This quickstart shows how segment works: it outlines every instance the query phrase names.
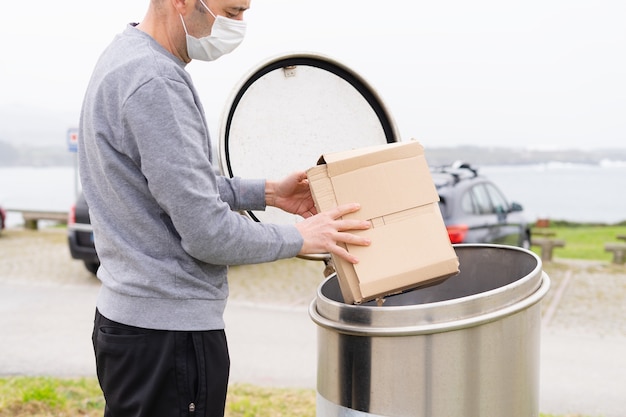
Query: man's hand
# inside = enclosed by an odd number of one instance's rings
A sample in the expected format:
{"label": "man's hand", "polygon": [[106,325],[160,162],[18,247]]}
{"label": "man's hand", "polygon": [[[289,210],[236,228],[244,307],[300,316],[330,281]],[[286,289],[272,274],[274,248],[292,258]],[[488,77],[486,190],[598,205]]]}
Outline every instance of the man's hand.
{"label": "man's hand", "polygon": [[310,217],[317,213],[311,194],[307,177],[305,172],[295,172],[278,182],[267,181],[265,191],[267,205],[276,207],[293,214],[297,214],[305,218]]}
{"label": "man's hand", "polygon": [[318,214],[314,216],[310,216],[305,220],[295,225],[303,237],[304,243],[299,255],[330,253],[340,257],[352,263],[358,263],[358,259],[337,244],[342,243],[355,245],[366,246],[370,245],[370,239],[350,233],[348,231],[365,230],[370,229],[370,222],[359,220],[344,220],[340,218],[345,215],[359,210],[361,205],[355,204],[346,204]]}

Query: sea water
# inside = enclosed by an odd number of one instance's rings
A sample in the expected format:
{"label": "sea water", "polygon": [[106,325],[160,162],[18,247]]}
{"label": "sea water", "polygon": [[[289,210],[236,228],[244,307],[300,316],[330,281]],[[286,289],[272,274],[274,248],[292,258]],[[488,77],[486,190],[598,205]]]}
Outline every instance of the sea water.
{"label": "sea water", "polygon": [[[509,201],[515,201],[523,206],[528,220],[532,222],[540,218],[578,222],[616,223],[626,220],[626,192],[624,192],[626,177],[626,162],[606,162],[598,165],[555,163],[528,165],[491,166],[479,167],[479,173],[488,177],[499,186]],[[58,211],[68,211],[75,200],[79,187],[75,167],[0,167],[0,205],[7,209],[21,210],[28,209]],[[9,213],[8,225],[13,226],[23,222],[19,213]]]}
{"label": "sea water", "polygon": [[607,162],[596,165],[564,163],[552,163],[532,165],[508,166],[485,166],[478,172],[488,177],[502,189],[508,200],[518,202],[523,206],[529,221],[534,221],[540,218],[581,222],[617,223],[626,220],[626,195],[624,191],[626,178],[626,162]]}

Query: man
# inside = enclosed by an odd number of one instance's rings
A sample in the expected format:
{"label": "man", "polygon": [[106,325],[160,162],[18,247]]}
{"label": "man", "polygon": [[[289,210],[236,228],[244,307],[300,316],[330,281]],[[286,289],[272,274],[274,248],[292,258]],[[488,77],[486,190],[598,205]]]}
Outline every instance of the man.
{"label": "man", "polygon": [[[105,416],[223,416],[229,368],[228,350],[224,333],[223,313],[228,293],[226,277],[227,265],[258,263],[304,254],[330,252],[354,262],[358,261],[336,243],[367,245],[371,242],[348,231],[368,229],[368,222],[341,220],[344,215],[359,209],[357,204],[344,205],[328,213],[316,213],[304,172],[295,173],[280,181],[229,179],[215,175],[211,162],[211,145],[201,101],[184,66],[193,59],[211,61],[237,47],[245,31],[244,13],[250,0],[152,0],[144,20],[139,25],[129,25],[103,53],[95,68],[86,93],[81,115],[79,157],[82,187],[90,208],[96,246],[101,262],[97,275],[103,284],[97,301],[93,338],[98,377],[106,399]],[[263,209],[268,204],[302,216],[306,219],[294,225],[257,224],[234,211]]]}

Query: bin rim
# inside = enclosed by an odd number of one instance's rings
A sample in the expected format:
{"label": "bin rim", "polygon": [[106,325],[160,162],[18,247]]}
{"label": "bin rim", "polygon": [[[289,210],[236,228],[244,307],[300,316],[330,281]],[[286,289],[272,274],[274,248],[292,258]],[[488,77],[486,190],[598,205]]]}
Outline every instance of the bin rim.
{"label": "bin rim", "polygon": [[365,324],[336,321],[322,315],[318,309],[318,300],[323,299],[325,304],[336,310],[346,310],[355,314],[359,311],[364,311],[370,315],[380,312],[387,312],[391,314],[424,311],[431,309],[450,307],[464,303],[478,302],[479,299],[502,297],[504,292],[509,292],[513,283],[482,292],[462,297],[422,304],[394,306],[353,305],[339,302],[329,299],[321,293],[323,284],[333,277],[328,278],[318,287],[317,296],[309,305],[309,315],[314,322],[321,327],[337,331],[341,333],[359,336],[403,336],[451,331],[483,324],[514,314],[537,303],[545,296],[550,286],[550,280],[547,274],[543,272],[541,259],[534,253],[526,249],[507,245],[485,244],[457,244],[453,247],[466,248],[487,248],[512,250],[521,252],[534,258],[537,264],[525,277],[539,276],[540,280],[521,298],[514,299],[511,303],[498,305],[494,308],[463,318],[455,318],[428,323],[402,326],[373,326]]}
{"label": "bin rim", "polygon": [[540,287],[530,296],[514,304],[505,307],[499,310],[492,311],[484,314],[463,319],[423,325],[395,327],[374,327],[363,325],[351,324],[336,322],[326,318],[320,315],[317,310],[316,300],[312,301],[309,307],[309,314],[314,323],[323,328],[336,331],[343,334],[355,336],[375,336],[388,337],[395,336],[397,337],[448,332],[477,326],[493,322],[527,309],[540,301],[545,295],[549,289],[550,285],[550,280],[547,274],[542,271],[542,281]]}

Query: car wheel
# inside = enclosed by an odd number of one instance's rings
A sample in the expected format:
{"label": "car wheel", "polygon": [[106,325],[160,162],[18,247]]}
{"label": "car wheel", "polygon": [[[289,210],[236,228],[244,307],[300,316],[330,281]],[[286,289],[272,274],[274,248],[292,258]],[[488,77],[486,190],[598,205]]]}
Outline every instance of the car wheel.
{"label": "car wheel", "polygon": [[99,263],[84,261],[84,264],[87,270],[90,272],[95,275],[99,266]]}

